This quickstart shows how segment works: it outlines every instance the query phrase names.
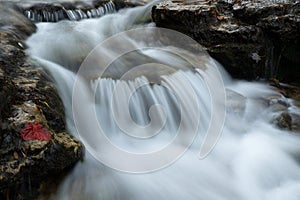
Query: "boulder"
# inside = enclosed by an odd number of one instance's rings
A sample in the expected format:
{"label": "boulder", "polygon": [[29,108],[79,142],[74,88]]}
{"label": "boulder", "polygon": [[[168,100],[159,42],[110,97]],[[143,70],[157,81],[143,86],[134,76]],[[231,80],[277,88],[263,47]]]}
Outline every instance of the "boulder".
{"label": "boulder", "polygon": [[[71,167],[78,161],[82,159],[84,151],[83,146],[79,141],[71,136],[66,132],[64,110],[62,102],[56,91],[54,86],[47,77],[43,70],[29,61],[25,52],[26,45],[22,42],[37,29],[35,25],[22,14],[17,12],[15,7],[9,4],[2,3],[0,6],[0,53],[0,113],[0,199],[8,198],[15,199],[20,197],[30,199],[36,195],[41,181]],[[35,138],[25,137],[20,133],[29,134],[48,134],[47,137],[37,137]]]}
{"label": "boulder", "polygon": [[259,0],[254,2],[241,0],[232,1],[220,0],[196,1],[172,1],[168,0],[154,6],[152,10],[152,17],[157,26],[161,27],[170,28],[184,33],[190,36],[206,48],[210,55],[219,61],[232,76],[236,78],[252,80],[259,78],[277,78],[281,81],[293,83],[300,83],[300,72],[299,68],[300,64],[299,46],[300,40],[300,5],[299,1],[265,1]]}

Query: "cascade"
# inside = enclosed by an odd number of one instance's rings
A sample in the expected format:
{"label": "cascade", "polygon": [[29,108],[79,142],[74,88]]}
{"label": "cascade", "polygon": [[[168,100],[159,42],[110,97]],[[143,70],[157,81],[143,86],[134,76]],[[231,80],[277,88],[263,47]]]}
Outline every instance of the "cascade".
{"label": "cascade", "polygon": [[[59,199],[68,199],[159,200],[263,200],[300,199],[300,166],[299,162],[300,146],[300,137],[292,132],[278,129],[272,122],[280,113],[277,108],[283,101],[290,112],[300,113],[300,109],[293,105],[292,100],[285,98],[265,83],[232,80],[219,64],[206,54],[202,54],[200,68],[196,68],[184,58],[170,51],[177,48],[165,45],[161,48],[143,49],[127,54],[111,63],[112,70],[100,75],[91,70],[83,80],[77,79],[83,63],[92,65],[96,63],[85,62],[91,52],[98,53],[99,58],[114,58],[120,49],[130,46],[137,47],[141,43],[126,35],[114,44],[118,47],[109,49],[100,46],[97,51],[91,51],[98,45],[116,34],[136,28],[150,28],[155,26],[148,22],[152,3],[142,7],[129,8],[94,19],[79,21],[63,21],[55,23],[37,23],[38,31],[27,40],[28,51],[34,61],[39,63],[53,79],[64,103],[68,128],[73,135],[79,137],[86,146],[87,150],[84,161],[78,164],[62,183],[55,197]],[[114,145],[130,154],[150,154],[167,146],[177,138],[178,130],[184,133],[170,148],[172,152],[180,152],[172,162],[168,162],[153,170],[147,168],[155,164],[146,159],[142,162],[129,162],[125,157],[121,157],[114,151],[109,151],[104,142],[107,138]],[[212,151],[204,159],[199,159],[199,152],[212,119],[218,119],[211,123],[214,127],[222,125],[222,134]],[[140,59],[150,64],[156,62],[169,66],[168,70],[155,69],[157,79],[151,79],[150,71],[138,71],[137,75],[127,77],[125,72],[132,70],[132,60]],[[223,103],[226,109],[224,126],[217,116],[222,116],[221,109],[212,110],[214,106]],[[224,87],[220,87],[217,81],[211,85],[204,80],[221,74]],[[226,101],[219,99],[214,103],[210,89],[213,85],[217,94],[226,94]],[[138,167],[144,167],[146,173],[128,173],[129,169]],[[92,12],[84,14],[76,11],[70,18],[93,16]],[[157,161],[161,162],[168,161],[170,154],[162,154]],[[96,131],[100,126],[106,137],[100,137]],[[123,170],[113,165],[123,165],[127,168]],[[196,137],[190,137],[190,133],[196,130]],[[210,68],[219,70],[210,73]],[[73,91],[78,89],[80,96]],[[185,55],[193,57],[187,51]],[[93,114],[98,123],[94,123]],[[102,158],[108,162],[100,162]],[[75,127],[79,125],[83,128]]]}

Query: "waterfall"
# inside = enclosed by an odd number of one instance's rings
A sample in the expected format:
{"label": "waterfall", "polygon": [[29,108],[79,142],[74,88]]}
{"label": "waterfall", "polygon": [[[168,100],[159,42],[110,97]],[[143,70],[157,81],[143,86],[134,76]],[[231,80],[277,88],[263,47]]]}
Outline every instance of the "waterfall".
{"label": "waterfall", "polygon": [[102,4],[104,5],[97,8],[95,8],[85,11],[84,11],[80,9],[72,10],[68,10],[64,9],[67,15],[69,20],[74,20],[72,21],[79,20],[89,18],[95,18],[100,17],[106,14],[115,12],[116,10],[116,8],[113,2],[111,1],[107,2],[109,3]]}
{"label": "waterfall", "polygon": [[66,8],[63,6],[49,6],[50,10],[47,6],[43,5],[39,6],[41,7],[33,8],[29,8],[25,9],[24,13],[27,18],[35,22],[57,22],[62,20],[66,20],[76,21],[89,18],[97,18],[103,16],[103,15],[116,12],[117,9],[115,5],[112,1],[110,1],[98,7],[94,8],[84,8],[86,9],[80,8],[70,9]]}
{"label": "waterfall", "polygon": [[[283,199],[296,200],[300,199],[300,166],[299,162],[300,148],[300,137],[292,132],[276,128],[272,122],[280,113],[278,107],[283,101],[289,111],[300,113],[299,109],[293,105],[291,100],[284,97],[265,83],[237,81],[231,79],[217,62],[202,52],[198,57],[201,67],[195,69],[192,62],[187,62],[185,58],[193,58],[190,51],[177,51],[177,47],[166,45],[161,48],[143,49],[127,54],[111,63],[111,69],[100,76],[93,66],[99,62],[101,67],[105,60],[113,58],[124,48],[137,47],[144,44],[134,38],[121,34],[118,40],[108,49],[107,38],[133,28],[150,28],[155,25],[147,23],[152,5],[127,9],[95,19],[91,19],[78,22],[72,21],[63,21],[56,23],[39,23],[37,33],[28,38],[29,53],[34,61],[39,63],[53,79],[65,106],[68,127],[71,133],[81,139],[86,146],[87,152],[84,161],[78,164],[61,185],[55,199],[68,199],[159,200],[183,200],[279,200]],[[148,170],[149,166],[156,164],[146,159],[142,162],[128,162],[127,157],[120,157],[117,153],[106,148],[106,139],[129,154],[150,154],[166,147],[179,136],[178,129],[183,131],[178,140],[172,144],[170,154],[162,154],[159,158],[159,162],[169,162],[154,170]],[[224,104],[227,112],[221,136],[212,151],[203,159],[199,159],[199,153],[211,121],[213,126],[223,125],[217,115],[222,115],[221,108],[213,110],[214,106]],[[139,71],[128,77],[122,70],[131,71],[132,58],[138,58],[148,63],[158,62],[171,67],[163,70],[159,67],[145,72]],[[206,80],[221,74],[224,86],[218,85],[218,81],[213,81],[211,86]],[[92,67],[81,80],[79,75],[84,64]],[[128,173],[128,168],[138,169],[144,166],[146,173]],[[227,101],[218,98],[215,103],[211,96],[224,93]],[[91,56],[94,52],[97,56],[94,63],[85,58]],[[102,138],[96,131],[100,126],[106,135]],[[173,154],[179,152],[172,163],[168,160]],[[154,71],[157,79],[153,79],[149,74]],[[209,90],[213,85],[216,94]],[[119,166],[126,166],[125,170],[120,170]],[[196,130],[195,138],[190,133]],[[100,43],[97,51],[92,50]],[[180,44],[180,37],[174,41]],[[93,114],[98,122],[94,124]],[[145,30],[141,35],[148,35]],[[186,57],[179,57],[180,52]],[[102,159],[107,162],[98,162]]]}

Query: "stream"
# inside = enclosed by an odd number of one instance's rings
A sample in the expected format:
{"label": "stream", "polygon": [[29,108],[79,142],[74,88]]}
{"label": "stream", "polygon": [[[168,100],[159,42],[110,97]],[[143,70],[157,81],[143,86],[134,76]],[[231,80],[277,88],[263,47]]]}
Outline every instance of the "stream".
{"label": "stream", "polygon": [[[39,63],[53,80],[65,107],[67,125],[70,133],[81,140],[87,149],[84,160],[76,165],[73,170],[60,185],[53,199],[138,200],[183,200],[300,200],[300,137],[295,133],[277,128],[275,121],[283,109],[296,113],[300,112],[291,99],[287,99],[264,82],[250,82],[233,80],[218,62],[214,60],[200,47],[193,52],[195,47],[186,50],[187,43],[193,40],[172,31],[155,29],[155,24],[150,23],[152,2],[144,6],[124,9],[97,18],[74,21],[65,20],[54,23],[37,23],[38,31],[27,40],[28,50],[32,60]],[[162,36],[157,39],[153,34]]]}

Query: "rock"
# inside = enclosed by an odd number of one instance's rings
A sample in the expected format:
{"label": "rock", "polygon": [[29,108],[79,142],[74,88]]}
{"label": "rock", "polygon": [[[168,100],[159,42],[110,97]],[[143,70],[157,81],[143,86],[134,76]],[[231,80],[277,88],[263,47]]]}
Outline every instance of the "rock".
{"label": "rock", "polygon": [[300,133],[300,116],[299,114],[291,113],[287,111],[282,113],[276,118],[275,122],[278,127],[282,129],[284,129],[295,132]]}
{"label": "rock", "polygon": [[[49,176],[53,176],[58,173],[73,166],[78,161],[83,158],[83,146],[78,140],[66,133],[64,111],[63,105],[52,83],[47,79],[43,70],[29,61],[24,50],[26,48],[23,42],[28,36],[34,32],[36,28],[34,24],[27,19],[20,13],[17,12],[15,7],[9,4],[2,3],[0,6],[0,34],[1,38],[0,43],[0,115],[0,199],[8,198],[7,195],[12,199],[23,198],[32,199],[37,195],[39,184]],[[26,141],[22,140],[21,131],[28,123],[38,122],[50,132],[51,136],[51,141],[30,140]]]}
{"label": "rock", "polygon": [[[58,133],[53,135],[52,141],[41,141],[37,140],[25,141],[18,141],[19,145],[19,148],[13,148],[13,158],[9,151],[5,155],[5,163],[2,157],[0,166],[1,170],[0,179],[1,186],[0,190],[4,190],[8,187],[12,187],[16,189],[11,195],[15,195],[18,193],[26,197],[34,197],[34,194],[30,194],[30,190],[34,190],[33,187],[39,187],[39,184],[50,174],[55,174],[60,172],[67,168],[71,167],[76,161],[82,157],[82,147],[80,143],[69,135],[65,133]],[[32,185],[32,188],[25,186],[28,184]],[[21,191],[21,187],[25,187],[25,191]]]}
{"label": "rock", "polygon": [[[1,34],[0,32],[1,40],[1,44],[6,44],[8,45],[9,42],[7,38],[6,38],[9,34],[12,38],[11,39],[13,43],[17,42],[17,47],[21,47],[22,41],[35,31],[36,29],[35,25],[25,18],[24,17],[21,13],[17,12],[16,11],[17,7],[10,4],[6,4],[2,3],[0,5],[0,20]],[[1,45],[1,52],[4,52],[4,50],[8,51],[12,50],[13,46],[6,46],[6,49],[3,49],[3,46]],[[19,41],[20,43],[19,45],[18,43]]]}
{"label": "rock", "polygon": [[300,64],[299,47],[300,39],[300,3],[295,1],[288,1],[276,2],[259,0],[254,2],[250,1],[229,1],[223,0],[193,1],[189,2],[183,1],[172,1],[168,0],[153,7],[152,12],[152,17],[157,26],[161,27],[170,28],[185,33],[193,38],[206,48],[211,56],[218,60],[233,77],[238,78],[252,80],[258,78],[278,78],[282,81],[299,83],[300,79],[300,72],[299,68]]}
{"label": "rock", "polygon": [[284,97],[274,98],[273,96],[269,104],[274,112],[275,113],[275,118],[273,122],[280,128],[295,132],[300,133],[300,116],[298,110],[300,106],[300,87],[298,86],[285,84],[281,83],[276,79],[272,79],[270,85],[272,85],[277,92],[281,93]]}
{"label": "rock", "polygon": [[292,114],[294,113],[291,114],[292,122],[291,127],[292,131],[299,133],[300,133],[300,115],[298,114]]}
{"label": "rock", "polygon": [[277,91],[286,97],[289,98],[293,99],[295,104],[297,105],[297,101],[298,103],[300,100],[300,87],[296,85],[290,85],[281,83],[277,80],[276,79],[272,79],[270,83]]}
{"label": "rock", "polygon": [[292,130],[292,119],[291,115],[287,112],[283,112],[276,120],[277,121],[277,125],[278,127],[283,129]]}

